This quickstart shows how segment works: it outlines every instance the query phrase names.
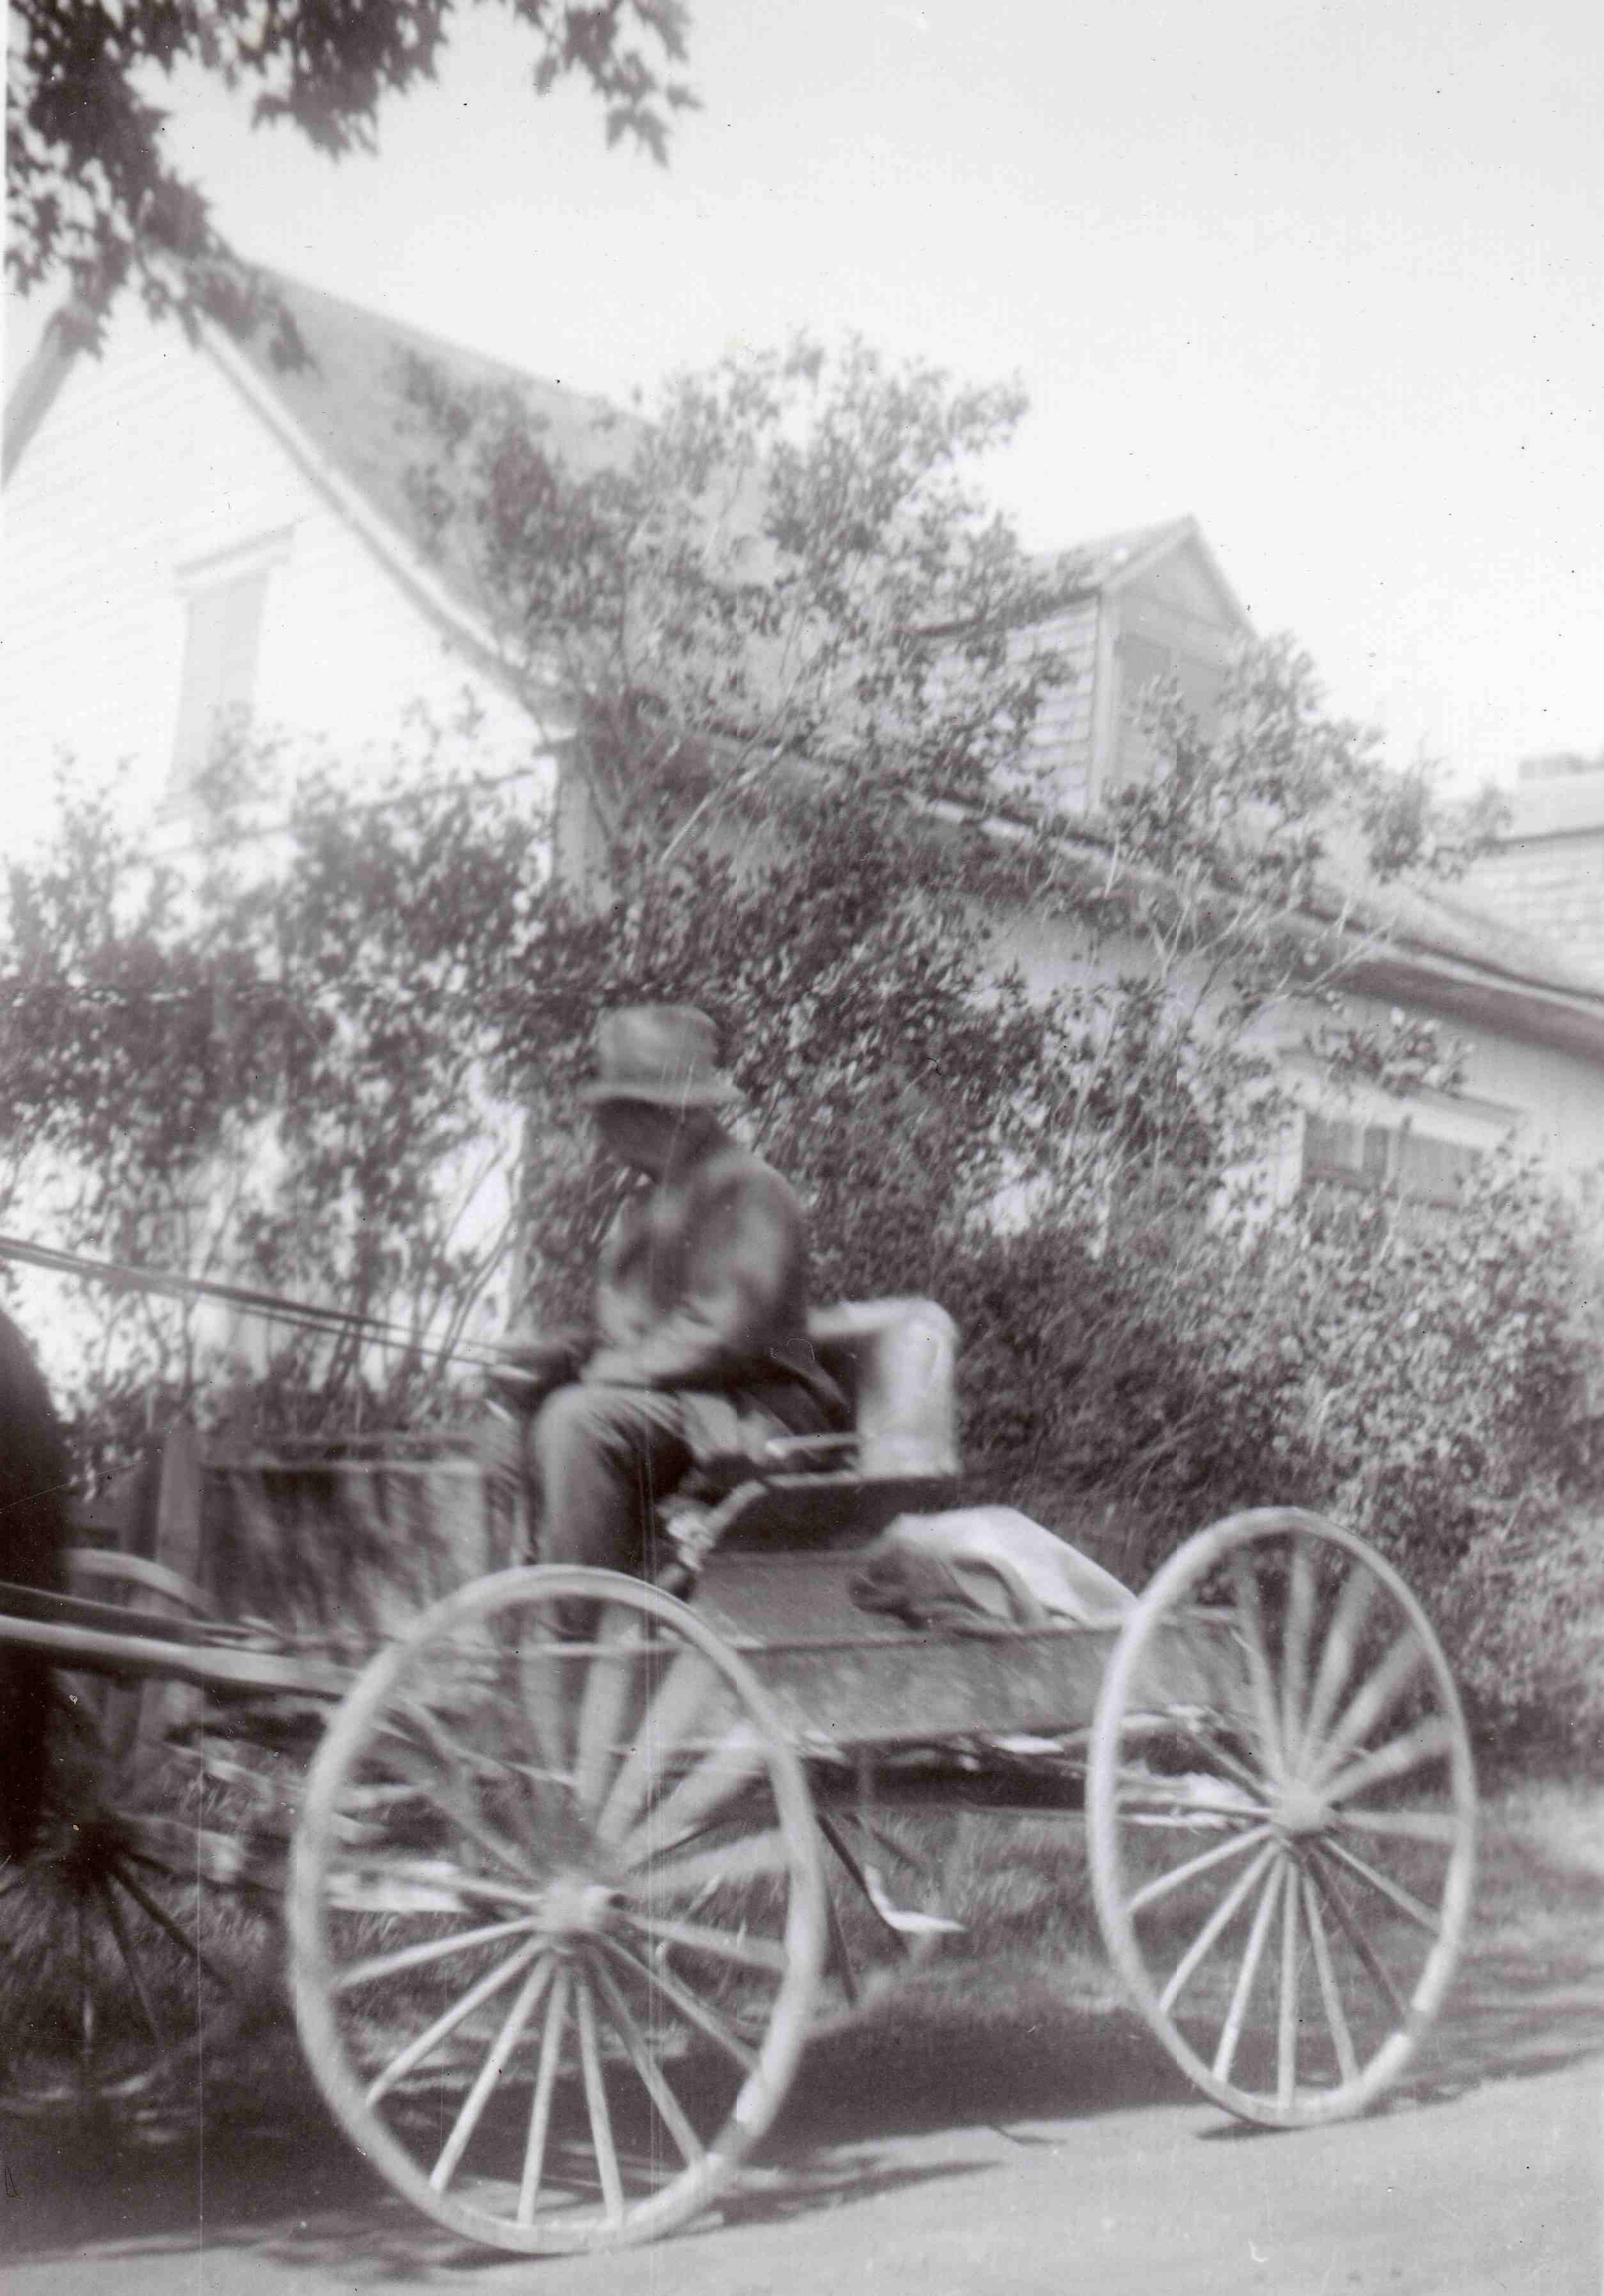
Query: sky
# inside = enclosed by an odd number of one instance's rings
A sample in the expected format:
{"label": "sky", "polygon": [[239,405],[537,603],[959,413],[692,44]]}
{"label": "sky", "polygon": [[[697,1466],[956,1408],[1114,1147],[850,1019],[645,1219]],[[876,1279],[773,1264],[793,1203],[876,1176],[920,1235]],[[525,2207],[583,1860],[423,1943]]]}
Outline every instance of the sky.
{"label": "sky", "polygon": [[[1518,12],[1464,0],[692,0],[689,76],[703,104],[676,124],[668,168],[604,143],[597,105],[576,87],[537,101],[528,84],[528,48],[499,7],[465,11],[439,83],[381,116],[379,155],[331,165],[280,130],[250,131],[243,103],[196,76],[166,84],[172,153],[213,195],[217,221],[242,254],[544,376],[620,400],[651,396],[667,373],[806,331],[933,361],[970,381],[1022,380],[1032,406],[1018,439],[980,475],[1033,547],[1057,549],[1109,530],[1192,512],[1261,633],[1291,631],[1313,657],[1334,710],[1381,726],[1395,759],[1439,758],[1451,787],[1510,778],[1526,755],[1604,746],[1604,25],[1595,0],[1529,0]],[[43,314],[35,299],[11,327],[11,354],[25,351]]]}

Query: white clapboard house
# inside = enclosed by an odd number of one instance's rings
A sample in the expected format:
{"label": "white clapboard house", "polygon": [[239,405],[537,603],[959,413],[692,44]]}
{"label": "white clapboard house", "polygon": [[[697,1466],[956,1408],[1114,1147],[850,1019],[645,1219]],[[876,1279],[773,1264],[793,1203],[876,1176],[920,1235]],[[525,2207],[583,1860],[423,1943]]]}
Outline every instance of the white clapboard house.
{"label": "white clapboard house", "polygon": [[[473,753],[550,793],[556,768],[534,721],[499,675],[492,637],[466,585],[419,548],[405,476],[418,451],[400,381],[405,359],[417,352],[474,380],[514,380],[535,398],[559,453],[595,457],[598,405],[290,280],[277,279],[311,357],[299,368],[275,364],[266,337],[240,344],[206,324],[192,343],[176,326],[153,327],[126,298],[97,357],[53,327],[10,397],[4,439],[4,596],[0,675],[10,837],[23,840],[45,802],[53,758],[66,752],[92,772],[126,761],[128,790],[156,838],[182,837],[186,804],[220,727],[238,722],[324,738],[354,774],[387,751],[419,706],[446,724],[468,696],[482,716]],[[1559,1175],[1591,1166],[1604,1145],[1604,977],[1600,945],[1543,936],[1542,913],[1514,917],[1487,898],[1364,896],[1380,932],[1356,984],[1357,1001],[1445,1019],[1468,1047],[1468,1089],[1403,1106],[1379,1095],[1328,1108],[1309,1076],[1306,1119],[1287,1143],[1278,1185],[1395,1185],[1425,1200],[1449,1202],[1464,1161],[1513,1130]],[[1136,709],[1144,686],[1168,673],[1205,721],[1248,619],[1193,520],[1183,518],[1084,545],[1079,590],[1048,633],[1075,670],[1043,717],[1038,740],[1067,808],[1089,811],[1117,782],[1150,770]],[[1051,938],[1021,938],[1020,955],[1043,983],[1061,966]]]}

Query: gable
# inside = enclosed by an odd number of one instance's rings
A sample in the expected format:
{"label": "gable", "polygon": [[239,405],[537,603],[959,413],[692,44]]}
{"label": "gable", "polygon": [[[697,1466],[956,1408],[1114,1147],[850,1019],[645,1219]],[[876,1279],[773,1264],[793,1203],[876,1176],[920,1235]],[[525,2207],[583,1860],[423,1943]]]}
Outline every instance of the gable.
{"label": "gable", "polygon": [[230,378],[223,361],[194,349],[176,328],[154,328],[129,299],[112,324],[102,357],[81,355],[65,370],[7,485],[4,608],[6,636],[0,680],[10,753],[37,806],[45,804],[50,761],[65,750],[97,774],[128,759],[133,804],[149,813],[166,794],[186,701],[185,659],[210,594],[259,576],[256,619],[248,633],[234,615],[218,675],[229,693],[238,692],[247,650],[255,722],[296,734],[325,735],[342,754],[381,750],[414,702],[446,719],[471,686],[501,716],[503,734],[529,750],[528,721],[487,687],[479,667],[400,579],[378,548]]}
{"label": "gable", "polygon": [[1243,610],[1215,577],[1199,550],[1189,541],[1117,590],[1123,620],[1131,627],[1143,612],[1181,627],[1199,632],[1218,632],[1233,642],[1249,635],[1251,627]]}
{"label": "gable", "polygon": [[[292,316],[308,357],[305,364],[287,367],[274,358],[274,331],[263,324],[232,350],[254,376],[265,397],[314,452],[354,488],[397,537],[411,539],[415,530],[407,476],[426,444],[421,421],[408,395],[407,377],[419,364],[437,371],[457,390],[512,391],[529,411],[550,453],[571,472],[585,473],[617,462],[628,452],[642,425],[602,400],[550,382],[271,271],[262,274]],[[467,590],[458,590],[458,603],[471,613],[478,603]],[[442,571],[449,584],[456,571],[448,564]]]}

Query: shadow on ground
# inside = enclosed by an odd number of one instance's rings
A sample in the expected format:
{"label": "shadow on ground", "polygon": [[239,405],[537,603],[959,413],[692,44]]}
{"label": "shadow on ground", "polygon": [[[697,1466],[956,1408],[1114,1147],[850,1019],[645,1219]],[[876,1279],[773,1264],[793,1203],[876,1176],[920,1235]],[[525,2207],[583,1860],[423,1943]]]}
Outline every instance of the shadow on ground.
{"label": "shadow on ground", "polygon": [[[279,2016],[208,2070],[204,2121],[189,2112],[0,2124],[7,2203],[0,2218],[0,2262],[67,2255],[92,2246],[108,2267],[116,2254],[241,2246],[294,2267],[337,2272],[343,2284],[478,2269],[507,2261],[503,2252],[466,2246],[388,2191],[331,2124],[300,2062],[290,2020]],[[700,2226],[784,2221],[928,2180],[979,2174],[998,2165],[995,2142],[934,2164],[909,2153],[904,2140],[989,2127],[1022,2145],[1034,2143],[1030,2125],[1191,2101],[1196,2093],[1142,2023],[1127,2012],[1068,1998],[1051,1968],[1009,1954],[939,1964],[896,1988],[809,2048],[781,2118],[739,2185]],[[1494,1888],[1444,2017],[1384,2111],[1443,2103],[1486,2081],[1533,2075],[1604,2051],[1604,1872],[1533,1843],[1518,1899]],[[1197,2136],[1207,2142],[1252,2133],[1199,2103]],[[686,2067],[685,2102],[694,2110],[701,2072]]]}

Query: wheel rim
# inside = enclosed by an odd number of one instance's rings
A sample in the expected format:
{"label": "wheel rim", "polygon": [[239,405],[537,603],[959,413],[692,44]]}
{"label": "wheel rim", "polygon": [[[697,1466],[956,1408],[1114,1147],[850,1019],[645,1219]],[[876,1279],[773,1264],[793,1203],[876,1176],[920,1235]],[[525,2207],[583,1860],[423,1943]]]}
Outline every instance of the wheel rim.
{"label": "wheel rim", "polygon": [[1475,1782],[1469,1737],[1449,1669],[1425,1613],[1395,1570],[1350,1533],[1298,1510],[1267,1510],[1229,1519],[1190,1541],[1160,1571],[1129,1620],[1102,1686],[1093,1738],[1088,1800],[1094,1894],[1109,1950],[1149,2024],[1197,2085],[1242,2118],[1291,2128],[1359,2112],[1398,2077],[1443,2003],[1468,1925],[1474,1866]]}
{"label": "wheel rim", "polygon": [[341,1709],[313,1767],[292,1859],[290,1920],[295,2010],[314,2073],[348,2135],[397,2189],[455,2233],[521,2252],[607,2246],[659,2233],[700,2207],[773,2119],[803,2044],[824,1939],[822,1886],[806,1782],[747,1668],[681,1603],[612,1573],[544,1568],[500,1573],[448,1598],[372,1664]]}
{"label": "wheel rim", "polygon": [[[219,1890],[236,1880],[237,1844],[209,1823],[205,1780],[169,1746],[165,1734],[183,1714],[168,1683],[78,1672],[61,1665],[51,1687],[47,1784],[38,1835],[26,1863],[6,1877],[0,1908],[9,1963],[7,1993],[19,2002],[18,2029],[0,2038],[5,2111],[28,2114],[113,2106],[137,2115],[190,2100],[192,2054],[206,2026],[237,1999],[237,1937],[221,1945]],[[69,1552],[70,1582],[102,1601],[119,1598],[190,1617],[205,1615],[205,1597],[176,1575],[104,1550]]]}

